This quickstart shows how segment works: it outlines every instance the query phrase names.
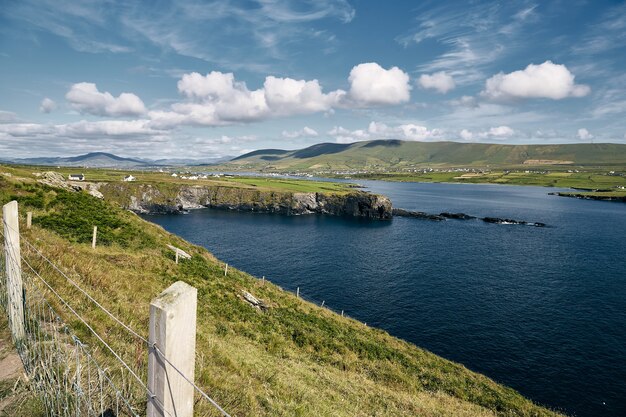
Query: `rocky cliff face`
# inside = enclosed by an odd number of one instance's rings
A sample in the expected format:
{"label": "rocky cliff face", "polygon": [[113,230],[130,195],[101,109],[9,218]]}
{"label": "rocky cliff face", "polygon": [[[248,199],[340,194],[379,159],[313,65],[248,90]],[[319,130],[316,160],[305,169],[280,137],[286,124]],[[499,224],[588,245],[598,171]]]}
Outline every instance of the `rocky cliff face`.
{"label": "rocky cliff face", "polygon": [[99,190],[108,200],[115,201],[123,207],[138,213],[155,214],[179,213],[185,210],[201,208],[213,208],[233,210],[275,213],[293,215],[316,213],[360,217],[385,220],[392,218],[392,203],[387,197],[358,191],[342,195],[313,193],[298,193],[259,191],[251,189],[228,187],[214,187],[165,184],[157,186],[146,184],[118,183],[108,183],[100,185]]}

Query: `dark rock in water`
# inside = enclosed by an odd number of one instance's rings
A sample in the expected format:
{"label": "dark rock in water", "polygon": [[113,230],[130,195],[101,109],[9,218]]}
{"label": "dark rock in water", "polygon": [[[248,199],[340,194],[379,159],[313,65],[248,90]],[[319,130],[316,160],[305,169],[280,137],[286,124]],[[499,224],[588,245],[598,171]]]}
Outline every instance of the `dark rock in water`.
{"label": "dark rock in water", "polygon": [[496,224],[505,224],[526,225],[538,227],[545,227],[546,225],[545,223],[535,222],[530,222],[522,221],[511,219],[491,217],[486,217],[481,219],[485,222]]}
{"label": "dark rock in water", "polygon": [[486,217],[482,219],[484,222],[496,224],[520,224],[524,225],[528,222],[502,218],[488,217]]}
{"label": "dark rock in water", "polygon": [[476,219],[475,218],[477,217],[469,215],[468,215],[464,213],[453,213],[443,212],[438,215],[445,218],[453,219],[464,220]]}
{"label": "dark rock in water", "polygon": [[440,215],[431,214],[423,212],[406,210],[404,209],[399,209],[395,208],[391,210],[394,216],[405,217],[417,218],[421,219],[437,221],[442,221],[446,218]]}

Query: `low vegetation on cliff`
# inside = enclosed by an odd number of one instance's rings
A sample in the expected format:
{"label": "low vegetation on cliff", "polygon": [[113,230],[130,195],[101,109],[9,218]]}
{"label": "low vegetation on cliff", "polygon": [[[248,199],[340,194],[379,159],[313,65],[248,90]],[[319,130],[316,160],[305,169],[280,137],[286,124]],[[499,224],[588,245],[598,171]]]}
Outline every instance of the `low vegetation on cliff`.
{"label": "low vegetation on cliff", "polygon": [[[38,184],[33,180],[0,175],[0,204],[16,198],[19,202],[23,217],[28,210],[34,213],[32,230],[24,230],[24,236],[68,272],[99,301],[133,327],[147,333],[150,300],[175,281],[182,280],[199,289],[196,379],[232,416],[354,416],[358,415],[483,416],[550,416],[558,414],[534,404],[514,391],[466,368],[363,324],[302,300],[272,284],[231,268],[225,278],[222,263],[204,249],[193,245],[111,204],[81,193],[69,192]],[[75,303],[73,307],[110,340],[114,348],[139,369],[146,369],[147,353],[58,276],[52,283]],[[81,338],[98,351],[98,344],[79,321],[65,316]],[[244,289],[269,304],[267,311],[255,310],[240,297]],[[89,244],[91,229],[80,225],[97,225],[103,232],[101,243],[94,251]],[[175,265],[173,253],[165,244],[178,246],[193,256]],[[75,229],[62,219],[77,223]]]}

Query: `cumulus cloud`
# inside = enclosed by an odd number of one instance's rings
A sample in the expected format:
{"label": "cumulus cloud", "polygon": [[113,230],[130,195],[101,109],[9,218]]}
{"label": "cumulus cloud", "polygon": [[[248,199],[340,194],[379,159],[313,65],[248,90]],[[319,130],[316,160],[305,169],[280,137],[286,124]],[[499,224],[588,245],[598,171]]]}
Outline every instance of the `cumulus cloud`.
{"label": "cumulus cloud", "polygon": [[530,64],[524,69],[505,74],[501,72],[486,80],[485,89],[481,94],[488,99],[541,98],[546,98],[554,100],[558,100],[570,97],[583,97],[590,93],[590,86],[575,83],[575,77],[565,65],[555,64],[549,60],[539,65]]}
{"label": "cumulus cloud", "polygon": [[362,63],[352,68],[348,79],[350,83],[349,97],[358,105],[363,106],[394,105],[406,102],[410,99],[410,93],[411,87],[409,83],[409,75],[397,67],[393,67],[388,70],[373,62],[370,63]]}
{"label": "cumulus cloud", "polygon": [[83,82],[72,85],[65,97],[69,102],[71,106],[82,113],[86,113],[98,116],[138,116],[144,114],[146,111],[145,105],[139,97],[131,93],[123,93],[116,97],[107,92],[100,92],[94,83]]}
{"label": "cumulus cloud", "polygon": [[41,101],[40,105],[39,110],[44,113],[49,113],[56,109],[57,108],[57,104],[51,99],[46,97]]}
{"label": "cumulus cloud", "polygon": [[444,132],[440,129],[429,129],[426,127],[411,123],[394,126],[390,126],[384,123],[372,121],[366,129],[349,130],[340,126],[336,126],[327,133],[335,138],[338,143],[353,143],[351,142],[379,139],[397,139],[415,141],[438,140],[443,138]]}
{"label": "cumulus cloud", "polygon": [[442,71],[441,72],[437,72],[430,75],[428,74],[422,74],[419,79],[418,82],[421,87],[427,89],[431,89],[435,90],[440,93],[444,94],[452,90],[456,87],[456,84],[453,77],[449,75],[446,72]]}
{"label": "cumulus cloud", "polygon": [[582,140],[590,140],[594,138],[594,136],[585,128],[579,128],[577,132],[577,137]]}
{"label": "cumulus cloud", "polygon": [[307,126],[303,127],[305,128],[299,130],[293,131],[283,131],[282,134],[283,137],[292,139],[306,137],[316,137],[319,135],[317,131]]}
{"label": "cumulus cloud", "polygon": [[475,140],[496,139],[504,139],[509,138],[515,135],[516,131],[508,126],[501,125],[503,126],[491,127],[490,129],[476,132],[473,132],[467,129],[464,129],[459,132],[459,136],[462,140],[469,141]]}
{"label": "cumulus cloud", "polygon": [[267,76],[261,88],[254,90],[249,89],[245,82],[237,81],[233,73],[225,73],[213,71],[205,75],[195,72],[183,75],[178,82],[178,90],[187,100],[172,104],[169,110],[156,110],[149,112],[149,116],[157,126],[164,128],[185,124],[207,126],[218,126],[236,123],[245,123],[263,120],[268,118],[322,112],[332,113],[335,108],[361,108],[365,107],[397,104],[408,101],[410,97],[410,88],[408,75],[396,67],[387,70],[375,63],[366,63],[354,66],[348,79],[350,86],[349,92],[339,89],[324,93],[318,80],[300,80],[271,76]]}
{"label": "cumulus cloud", "polygon": [[210,126],[241,122],[251,122],[273,117],[329,111],[333,106],[337,106],[346,94],[344,90],[337,90],[324,94],[318,80],[300,80],[267,76],[261,89],[250,90],[244,82],[235,80],[234,74],[214,71],[203,76],[196,72],[184,75],[178,83],[178,91],[191,101],[172,104],[171,112],[155,111],[149,114],[156,122],[163,125],[185,123]]}

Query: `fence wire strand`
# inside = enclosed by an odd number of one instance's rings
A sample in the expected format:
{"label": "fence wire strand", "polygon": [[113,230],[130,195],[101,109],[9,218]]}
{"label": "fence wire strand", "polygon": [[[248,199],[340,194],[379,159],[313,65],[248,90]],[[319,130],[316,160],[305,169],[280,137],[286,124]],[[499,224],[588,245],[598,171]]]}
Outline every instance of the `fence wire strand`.
{"label": "fence wire strand", "polygon": [[[25,334],[22,339],[13,339],[31,385],[42,401],[48,414],[52,416],[89,416],[106,417],[123,416],[138,417],[146,413],[146,396],[167,415],[171,415],[138,375],[89,323],[55,288],[53,283],[42,276],[43,272],[36,269],[35,263],[6,246],[4,230],[0,230],[0,307],[7,313],[11,327],[11,308],[16,308],[7,293],[20,290],[7,287],[7,262],[19,258],[27,267],[27,271],[22,271],[23,310]],[[75,288],[101,311],[158,356],[191,385],[197,394],[223,416],[231,417],[223,408],[167,358],[156,343],[152,343],[113,314],[22,235],[20,235],[21,242]],[[98,348],[91,347],[78,337],[71,327],[57,312],[59,307],[52,304],[58,304],[71,313],[108,352],[108,359]],[[3,220],[4,229],[20,234]],[[51,303],[49,299],[53,294],[55,302]]]}

